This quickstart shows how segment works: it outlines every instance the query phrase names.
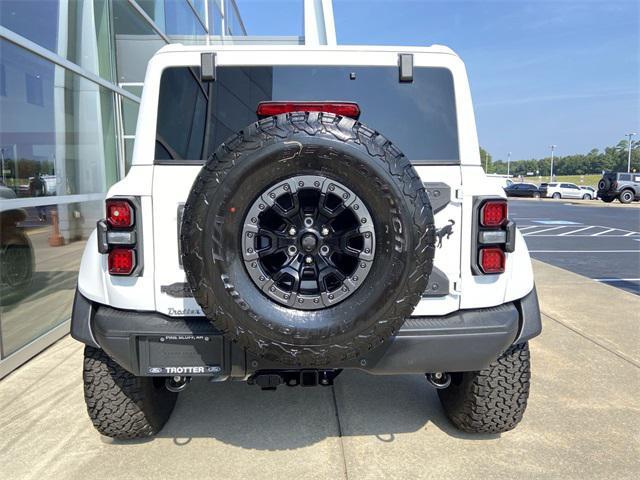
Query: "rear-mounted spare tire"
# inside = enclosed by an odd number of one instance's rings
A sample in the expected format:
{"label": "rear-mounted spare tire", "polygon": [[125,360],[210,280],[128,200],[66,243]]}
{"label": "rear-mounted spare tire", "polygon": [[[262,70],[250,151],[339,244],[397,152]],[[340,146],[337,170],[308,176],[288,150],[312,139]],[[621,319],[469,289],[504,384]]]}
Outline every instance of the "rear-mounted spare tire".
{"label": "rear-mounted spare tire", "polygon": [[247,127],[215,150],[197,177],[185,205],[181,234],[184,269],[193,294],[209,320],[228,337],[264,359],[287,365],[310,367],[334,364],[362,355],[390,338],[414,309],[426,287],[433,265],[435,233],[432,209],[421,180],[405,156],[383,136],[350,118],[319,112],[294,112],[264,119]]}

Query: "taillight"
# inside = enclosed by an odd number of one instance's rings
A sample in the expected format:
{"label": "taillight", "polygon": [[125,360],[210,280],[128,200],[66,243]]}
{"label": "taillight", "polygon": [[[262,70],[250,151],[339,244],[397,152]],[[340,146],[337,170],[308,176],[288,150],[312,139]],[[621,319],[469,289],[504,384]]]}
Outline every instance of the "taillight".
{"label": "taillight", "polygon": [[300,111],[327,112],[356,119],[360,116],[360,109],[357,103],[351,102],[297,102],[275,101],[267,101],[258,103],[257,112],[258,118],[263,118],[280,114]]}
{"label": "taillight", "polygon": [[479,252],[479,263],[480,267],[485,274],[494,274],[505,273],[506,256],[502,249],[497,247],[491,247],[489,248],[481,248]]}
{"label": "taillight", "polygon": [[135,250],[131,248],[113,248],[108,255],[108,267],[110,275],[130,275],[134,270],[136,265]]}
{"label": "taillight", "polygon": [[124,200],[110,199],[106,201],[106,218],[109,225],[115,228],[128,228],[134,225],[134,213],[132,208],[128,201]]}
{"label": "taillight", "polygon": [[500,198],[477,198],[474,204],[474,214],[477,233],[474,237],[472,251],[472,270],[475,275],[501,274],[505,272],[506,262],[506,253],[515,251],[516,226],[514,222],[508,218],[508,211],[507,200]]}
{"label": "taillight", "polygon": [[139,199],[135,197],[118,197],[107,199],[105,203],[106,209],[106,218],[97,222],[97,229],[98,251],[107,255],[108,272],[112,275],[127,276],[140,275],[142,267],[142,246],[138,244],[141,239],[141,229],[140,220],[136,218],[140,211]]}
{"label": "taillight", "polygon": [[483,227],[498,227],[504,224],[507,220],[508,215],[507,202],[504,200],[491,200],[484,203],[481,210],[480,220]]}

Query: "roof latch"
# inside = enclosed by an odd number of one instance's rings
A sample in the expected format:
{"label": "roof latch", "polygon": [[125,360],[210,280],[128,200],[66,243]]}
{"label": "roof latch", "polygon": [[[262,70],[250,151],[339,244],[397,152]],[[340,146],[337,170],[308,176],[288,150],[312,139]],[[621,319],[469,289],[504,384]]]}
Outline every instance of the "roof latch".
{"label": "roof latch", "polygon": [[211,82],[215,81],[216,77],[216,54],[212,52],[208,53],[201,53],[201,59],[200,78],[202,82]]}
{"label": "roof latch", "polygon": [[399,54],[399,82],[413,82],[413,54]]}

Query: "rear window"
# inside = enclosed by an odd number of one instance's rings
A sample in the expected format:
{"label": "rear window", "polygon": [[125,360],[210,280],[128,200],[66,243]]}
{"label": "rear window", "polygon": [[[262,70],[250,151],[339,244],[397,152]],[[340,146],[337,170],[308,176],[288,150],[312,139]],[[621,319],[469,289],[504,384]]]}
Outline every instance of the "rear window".
{"label": "rear window", "polygon": [[361,111],[359,121],[380,132],[399,147],[413,163],[459,163],[458,136],[453,80],[450,70],[442,68],[414,68],[414,78],[412,83],[399,83],[397,67],[275,66],[271,67],[217,67],[215,82],[200,83],[199,67],[177,67],[166,69],[162,75],[159,98],[155,153],[156,163],[200,163],[231,135],[257,120],[256,109],[260,101],[346,101],[358,103]]}

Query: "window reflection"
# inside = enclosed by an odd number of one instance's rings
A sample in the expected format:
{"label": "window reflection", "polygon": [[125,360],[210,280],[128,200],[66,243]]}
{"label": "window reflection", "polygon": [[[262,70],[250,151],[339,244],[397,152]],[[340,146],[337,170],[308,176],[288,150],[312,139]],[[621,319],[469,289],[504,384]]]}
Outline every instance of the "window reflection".
{"label": "window reflection", "polygon": [[165,22],[166,34],[170,36],[180,36],[180,38],[194,36],[192,37],[205,35],[206,32],[202,24],[188,4],[186,0],[165,0]]}
{"label": "window reflection", "polygon": [[0,312],[3,354],[9,355],[69,317],[81,255],[86,240],[103,214],[103,200],[106,189],[117,180],[114,93],[5,41],[0,41],[0,63],[5,74],[6,95],[0,96]]}
{"label": "window reflection", "polygon": [[457,123],[453,79],[450,71],[443,68],[415,68],[413,82],[399,83],[397,67],[288,66],[263,67],[221,67],[217,69],[215,82],[200,84],[199,69],[183,67],[169,68],[164,71],[160,88],[155,156],[158,161],[196,161],[204,158],[231,135],[257,120],[256,109],[260,101],[324,101],[331,100],[356,102],[361,109],[360,121],[371,128],[381,132],[414,162],[447,162],[458,163],[459,159]]}
{"label": "window reflection", "polygon": [[161,31],[168,36],[179,36],[188,42],[194,41],[196,36],[201,36],[207,34],[204,26],[205,20],[204,0],[192,2],[193,10],[189,5],[188,0],[137,0],[137,3],[154,22]]}
{"label": "window reflection", "polygon": [[[3,355],[9,355],[69,318],[82,253],[88,233],[80,225],[93,228],[96,220],[102,213],[103,201],[37,205],[32,207],[12,208],[11,201],[5,197],[8,189],[0,185],[0,200],[2,207],[0,214],[0,315]],[[70,227],[76,232],[69,236]]]}
{"label": "window reflection", "polygon": [[0,0],[0,24],[16,33],[49,50],[108,80],[114,79],[112,51],[110,49],[109,0]]}
{"label": "window reflection", "polygon": [[[158,49],[164,47],[166,43],[138,12],[134,10],[127,1],[117,1],[112,3],[118,77],[118,83],[135,82],[143,82],[148,62]],[[153,13],[156,17],[150,15],[157,25],[160,20],[156,16],[164,16],[164,9],[156,10],[156,4],[160,9],[164,4],[163,2],[149,1],[140,3],[147,14]]]}

